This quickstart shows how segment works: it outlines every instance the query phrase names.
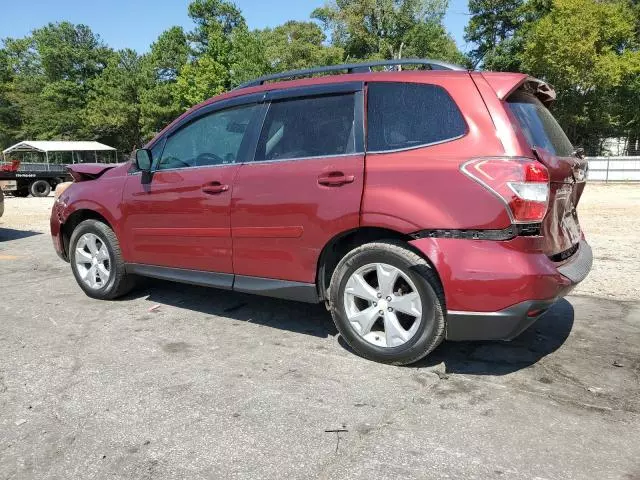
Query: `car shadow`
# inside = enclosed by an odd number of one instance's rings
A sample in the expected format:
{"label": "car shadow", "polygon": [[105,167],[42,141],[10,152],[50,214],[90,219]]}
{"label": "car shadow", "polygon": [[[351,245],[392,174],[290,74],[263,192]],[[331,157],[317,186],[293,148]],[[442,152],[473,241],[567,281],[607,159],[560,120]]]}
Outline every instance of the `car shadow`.
{"label": "car shadow", "polygon": [[549,309],[546,314],[519,336],[509,342],[444,342],[430,355],[411,367],[417,368],[432,367],[439,364],[444,364],[446,373],[453,373],[473,375],[505,375],[528,367],[536,363],[544,357],[554,352],[564,344],[572,329],[574,321],[574,308],[566,299],[561,299]]}
{"label": "car shadow", "polygon": [[[142,279],[140,286],[122,299],[145,298],[149,303],[149,309],[165,305],[202,313],[258,324],[292,332],[325,338],[339,334],[330,316],[322,304],[309,304],[235,292],[152,279]],[[529,367],[562,346],[571,332],[574,321],[574,309],[566,299],[561,299],[537,322],[515,339],[509,342],[444,342],[426,358],[408,368],[430,368],[444,363],[446,373],[476,375],[505,375]],[[339,345],[355,354],[340,336]]]}
{"label": "car shadow", "polygon": [[17,230],[9,228],[0,227],[0,242],[20,239],[42,234],[42,232],[33,231],[29,230]]}
{"label": "car shadow", "polygon": [[284,300],[217,289],[152,279],[141,279],[141,286],[122,299],[145,298],[150,304],[150,310],[156,305],[165,305],[262,325],[293,332],[325,338],[336,335],[337,330],[330,316],[323,304],[311,304]]}

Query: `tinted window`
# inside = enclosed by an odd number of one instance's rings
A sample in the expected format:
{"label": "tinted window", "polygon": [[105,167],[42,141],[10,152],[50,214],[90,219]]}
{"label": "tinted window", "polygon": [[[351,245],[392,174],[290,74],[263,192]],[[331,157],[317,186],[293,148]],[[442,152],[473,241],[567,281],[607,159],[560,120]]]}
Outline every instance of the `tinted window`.
{"label": "tinted window", "polygon": [[272,102],[266,117],[256,153],[256,160],[269,160],[346,154],[355,152],[354,115],[355,98],[353,94],[315,97]]}
{"label": "tinted window", "polygon": [[404,83],[380,83],[370,83],[368,87],[367,112],[368,129],[367,140],[367,150],[372,151],[381,151],[408,148],[444,141],[464,135],[467,127],[454,101],[442,87],[431,85]]}
{"label": "tinted window", "polygon": [[553,154],[559,156],[571,156],[574,149],[566,135],[560,126],[550,112],[535,96],[522,92],[517,92],[509,97],[508,102],[509,108],[516,118],[530,146],[535,147],[541,147]]}
{"label": "tinted window", "polygon": [[236,162],[243,139],[249,123],[257,106],[249,105],[222,111],[216,112],[198,119],[184,127],[168,138],[157,169],[178,168],[200,166],[228,164]]}
{"label": "tinted window", "polygon": [[154,163],[159,159],[163,149],[164,141],[165,140],[161,139],[155,143],[151,150],[152,162],[155,162]]}

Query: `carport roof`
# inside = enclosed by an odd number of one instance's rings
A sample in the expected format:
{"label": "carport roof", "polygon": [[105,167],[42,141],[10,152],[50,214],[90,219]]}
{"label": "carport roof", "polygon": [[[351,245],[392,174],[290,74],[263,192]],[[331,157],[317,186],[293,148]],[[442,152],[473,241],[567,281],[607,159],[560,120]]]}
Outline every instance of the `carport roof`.
{"label": "carport roof", "polygon": [[43,152],[66,151],[112,151],[116,149],[107,145],[94,141],[22,141],[2,151],[4,155],[13,151],[34,151]]}

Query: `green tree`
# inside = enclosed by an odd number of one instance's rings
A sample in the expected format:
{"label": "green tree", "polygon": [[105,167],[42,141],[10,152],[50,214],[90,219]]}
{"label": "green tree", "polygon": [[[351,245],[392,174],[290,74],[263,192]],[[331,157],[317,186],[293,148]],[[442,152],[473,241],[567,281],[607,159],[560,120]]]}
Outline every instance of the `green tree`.
{"label": "green tree", "polygon": [[640,53],[638,49],[636,22],[633,11],[625,1],[603,2],[595,0],[555,0],[551,11],[533,25],[527,38],[522,56],[522,66],[526,71],[553,84],[559,92],[556,114],[574,142],[585,147],[589,153],[599,153],[603,137],[616,135],[616,131],[628,129],[623,123],[630,122],[637,128],[637,114],[625,117],[625,108],[616,107],[616,102],[633,92],[640,72]]}
{"label": "green tree", "polygon": [[[344,49],[346,56],[350,58],[401,58],[405,56],[405,49],[409,46],[412,33],[416,39],[421,36],[415,32],[416,27],[430,23],[441,24],[447,5],[447,0],[337,0],[332,4],[328,4],[313,11],[312,17],[320,21],[327,30],[331,31],[333,44]],[[446,37],[446,32],[441,31]],[[419,46],[414,44],[414,49]]]}
{"label": "green tree", "polygon": [[[234,54],[233,38],[235,33],[246,32],[246,23],[239,9],[232,3],[222,0],[193,0],[189,6],[189,15],[197,26],[188,36],[192,46],[192,53],[190,61],[183,67],[177,79],[176,94],[179,101],[185,108],[232,87],[232,74],[231,67],[234,62],[239,67],[238,56]],[[239,45],[243,43],[239,40]]]}
{"label": "green tree", "polygon": [[468,57],[463,54],[458,48],[455,41],[450,34],[448,34],[441,23],[432,21],[417,24],[411,29],[407,36],[407,46],[405,53],[407,57],[412,57],[438,59],[453,63],[471,67]]}
{"label": "green tree", "polygon": [[338,64],[342,60],[344,52],[341,47],[325,46],[326,37],[322,30],[317,24],[310,22],[290,21],[273,29],[264,30],[261,35],[265,48],[265,53],[270,69],[274,71],[282,71],[307,68],[315,66]]}
{"label": "green tree", "polygon": [[228,69],[222,64],[209,56],[202,56],[202,57],[184,66],[180,75],[177,80],[177,93],[179,101],[184,105],[193,105],[201,102],[213,96],[221,93],[227,89],[228,81]]}
{"label": "green tree", "polygon": [[151,46],[150,53],[142,59],[142,69],[148,85],[140,94],[141,133],[143,140],[148,140],[184,111],[177,85],[177,80],[189,58],[189,47],[187,36],[181,27],[173,27],[163,32]]}
{"label": "green tree", "polygon": [[190,39],[194,46],[195,55],[209,53],[210,43],[215,41],[221,37],[228,39],[237,28],[246,28],[246,22],[241,12],[233,3],[223,0],[194,0],[189,4],[188,11],[189,16],[194,22],[196,26],[194,30],[190,33]]}
{"label": "green tree", "polygon": [[527,36],[532,24],[550,11],[551,7],[551,0],[469,0],[469,10],[471,17],[468,24],[465,28],[465,40],[476,45],[469,53],[474,66],[482,65],[482,69],[500,71],[521,71],[521,58]]}
{"label": "green tree", "polygon": [[105,67],[113,52],[101,42],[100,38],[92,33],[90,29],[83,25],[74,25],[68,22],[51,23],[44,27],[34,30],[31,35],[23,39],[4,39],[4,49],[13,77],[7,95],[13,112],[19,112],[20,126],[15,133],[16,138],[48,139],[53,138],[68,139],[85,138],[90,135],[84,117],[84,113],[92,80],[96,78]]}
{"label": "green tree", "polygon": [[229,68],[230,86],[235,87],[249,80],[272,72],[272,69],[267,58],[265,44],[262,32],[258,30],[250,31],[245,27],[234,30],[231,40],[231,51],[229,57]]}
{"label": "green tree", "polygon": [[189,46],[187,36],[181,26],[175,26],[163,32],[151,46],[149,60],[158,81],[175,81],[180,72],[181,68],[186,64],[189,58]]}
{"label": "green tree", "polygon": [[13,73],[10,67],[9,56],[4,48],[0,48],[0,150],[10,146],[14,141],[21,122],[19,107],[11,101],[11,94],[13,87]]}
{"label": "green tree", "polygon": [[133,146],[142,144],[141,109],[141,95],[150,85],[151,76],[145,70],[144,60],[133,50],[127,49],[118,52],[110,60],[107,66],[100,76],[92,82],[92,87],[86,110],[86,118],[93,137],[111,145],[122,151],[129,151]]}

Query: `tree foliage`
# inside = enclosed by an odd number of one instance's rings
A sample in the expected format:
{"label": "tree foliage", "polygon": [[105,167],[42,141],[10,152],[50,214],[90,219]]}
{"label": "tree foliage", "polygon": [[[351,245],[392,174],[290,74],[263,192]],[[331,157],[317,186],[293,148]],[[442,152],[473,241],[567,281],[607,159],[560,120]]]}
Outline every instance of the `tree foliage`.
{"label": "tree foliage", "polygon": [[428,40],[436,44],[443,45],[443,49],[432,49],[433,56],[438,59],[458,61],[463,57],[458,51],[453,40],[442,27],[442,21],[448,4],[447,0],[337,0],[313,11],[312,17],[318,20],[331,32],[333,44],[344,49],[346,56],[350,58],[367,58],[396,59],[405,57],[413,53],[430,49],[423,41]]}
{"label": "tree foliage", "polygon": [[193,28],[169,27],[142,54],[128,49],[114,52],[87,26],[64,22],[47,24],[23,38],[4,38],[0,43],[0,147],[25,139],[96,139],[126,151],[145,142],[192,105],[256,77],[280,71],[368,59],[427,57],[486,69],[527,72],[553,83],[559,94],[555,113],[575,143],[585,145],[591,153],[597,152],[604,136],[623,136],[640,148],[640,111],[636,106],[640,93],[640,61],[638,57],[640,34],[640,3],[630,0],[469,0],[470,20],[464,34],[471,47],[468,57],[462,54],[442,24],[449,0],[333,0],[312,12],[311,21],[289,21],[273,28],[250,30],[239,8],[228,0],[192,0],[187,8]]}
{"label": "tree foliage", "polygon": [[[640,55],[636,35],[636,25],[631,7],[624,2],[600,2],[593,0],[555,0],[553,10],[533,25],[527,38],[522,55],[522,65],[525,70],[552,83],[560,92],[557,109],[559,119],[566,127],[574,141],[585,146],[589,151],[598,151],[601,137],[615,135],[616,126],[623,126],[634,119],[628,118],[624,108],[613,108],[618,96],[631,85],[636,84],[640,71]],[[635,90],[636,96],[640,90]]]}
{"label": "tree foliage", "polygon": [[640,26],[640,7],[622,0],[469,0],[471,19],[466,29],[466,39],[475,43],[476,48],[470,52],[475,63],[492,70],[521,71],[546,80],[556,88],[559,97],[553,111],[575,144],[585,147],[589,154],[601,153],[603,139],[609,137],[626,137],[630,145],[636,145],[628,151],[634,154],[639,147],[640,127],[640,115],[632,100],[640,97],[640,59],[639,54]]}

